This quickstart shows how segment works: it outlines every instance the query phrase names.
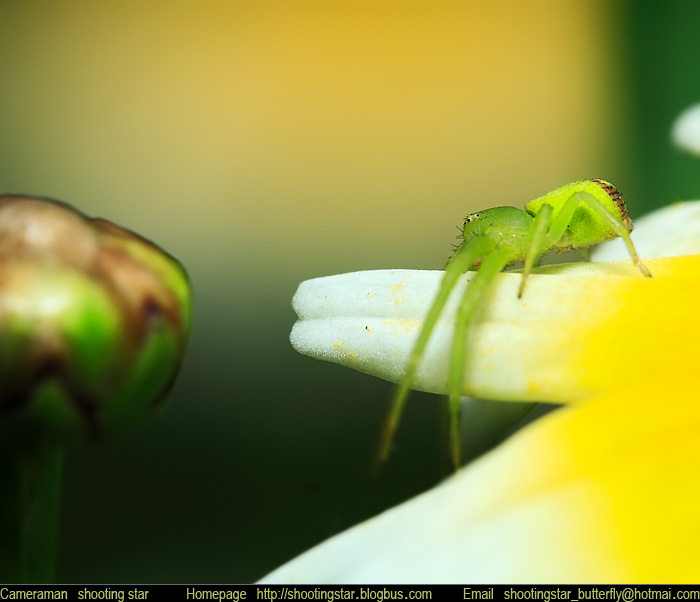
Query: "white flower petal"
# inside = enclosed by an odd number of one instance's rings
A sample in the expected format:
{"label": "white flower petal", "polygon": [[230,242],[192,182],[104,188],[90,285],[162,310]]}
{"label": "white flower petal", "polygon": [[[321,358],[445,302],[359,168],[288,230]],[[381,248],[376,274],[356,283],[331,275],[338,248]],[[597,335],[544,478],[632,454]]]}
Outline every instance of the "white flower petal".
{"label": "white flower petal", "polygon": [[[615,289],[631,279],[645,280],[628,261],[610,263],[563,264],[546,268],[530,276],[523,299],[516,295],[521,276],[515,272],[497,275],[476,320],[471,325],[463,391],[465,395],[490,399],[563,402],[574,401],[598,391],[597,385],[587,381],[580,368],[585,350],[576,346],[577,333],[583,328],[596,329],[616,309],[609,301]],[[383,270],[339,275],[307,281],[300,285],[292,303],[299,317],[291,333],[291,344],[302,354],[337,363],[395,382],[399,380],[404,370],[408,356],[443,275],[440,271]],[[470,271],[462,277],[440,318],[415,377],[414,388],[435,393],[446,393],[456,308],[464,288],[476,273]]]}
{"label": "white flower petal", "polygon": [[679,147],[694,154],[700,154],[700,104],[695,104],[681,113],[676,120],[672,128],[672,141]]}

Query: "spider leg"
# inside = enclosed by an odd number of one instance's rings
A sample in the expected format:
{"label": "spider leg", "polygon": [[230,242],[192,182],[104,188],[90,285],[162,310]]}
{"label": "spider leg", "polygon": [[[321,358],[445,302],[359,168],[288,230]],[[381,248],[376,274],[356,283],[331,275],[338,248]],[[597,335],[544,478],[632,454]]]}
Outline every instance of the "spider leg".
{"label": "spider leg", "polygon": [[414,379],[415,374],[428,342],[446,302],[460,275],[469,269],[492,250],[495,244],[492,240],[484,236],[479,236],[463,242],[448,263],[441,281],[439,289],[426,317],[409,357],[402,377],[394,393],[381,435],[375,462],[375,472],[388,457],[395,432]]}
{"label": "spider leg", "polygon": [[494,248],[483,260],[478,270],[466,289],[458,309],[453,340],[449,375],[448,398],[450,417],[450,435],[452,460],[455,469],[459,468],[461,455],[459,426],[460,406],[463,387],[469,325],[475,313],[481,305],[489,286],[497,274],[501,272],[513,259],[515,254],[512,248],[501,246]]}
{"label": "spider leg", "polygon": [[546,250],[552,247],[563,237],[576,209],[580,203],[585,203],[596,213],[615,234],[623,239],[633,262],[644,276],[651,277],[649,270],[640,260],[632,241],[628,230],[622,222],[592,195],[584,191],[580,191],[570,196],[562,208],[552,220],[550,228],[546,236],[547,245]]}
{"label": "spider leg", "polygon": [[597,213],[600,218],[615,232],[615,234],[623,239],[633,262],[644,276],[651,277],[651,274],[646,266],[642,263],[640,258],[637,253],[630,236],[629,231],[619,219],[613,214],[592,195],[586,192],[577,192],[574,196],[578,197],[579,202],[584,202]]}
{"label": "spider leg", "polygon": [[541,207],[539,211],[535,216],[531,226],[525,243],[526,249],[524,266],[518,292],[518,297],[521,298],[524,291],[526,280],[532,269],[537,258],[546,250],[547,246],[546,233],[547,235],[547,227],[550,223],[553,210],[552,206],[546,204]]}

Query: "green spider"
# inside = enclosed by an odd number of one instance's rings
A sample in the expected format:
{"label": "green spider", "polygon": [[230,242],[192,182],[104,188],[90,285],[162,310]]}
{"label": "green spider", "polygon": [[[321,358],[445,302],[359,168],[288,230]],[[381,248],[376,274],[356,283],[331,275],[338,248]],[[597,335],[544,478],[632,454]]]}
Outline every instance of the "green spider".
{"label": "green spider", "polygon": [[394,394],[381,437],[377,458],[382,464],[386,459],[418,366],[430,337],[448,298],[461,274],[468,270],[479,269],[465,291],[457,313],[449,371],[448,401],[450,416],[450,444],[452,461],[456,470],[460,464],[459,414],[469,324],[495,276],[507,266],[519,261],[524,262],[518,297],[523,295],[527,278],[537,259],[554,248],[562,252],[577,249],[587,249],[608,239],[623,238],[633,262],[645,277],[652,276],[637,254],[629,234],[633,227],[622,196],[612,184],[597,178],[564,185],[528,203],[524,210],[513,207],[497,207],[466,215],[462,231],[462,240],[446,266],[439,289],[408,359],[402,378]]}

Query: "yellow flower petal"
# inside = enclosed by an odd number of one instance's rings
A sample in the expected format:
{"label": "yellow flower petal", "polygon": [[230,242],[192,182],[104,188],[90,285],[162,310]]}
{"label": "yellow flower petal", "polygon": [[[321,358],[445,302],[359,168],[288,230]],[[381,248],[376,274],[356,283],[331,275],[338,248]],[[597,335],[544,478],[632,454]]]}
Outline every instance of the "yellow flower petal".
{"label": "yellow flower petal", "polygon": [[700,488],[696,476],[700,458],[697,434],[700,429],[700,406],[695,382],[653,380],[653,374],[625,374],[623,391],[603,395],[593,402],[555,412],[516,434],[503,445],[427,493],[332,538],[268,575],[264,582],[430,583],[613,582],[697,582],[700,578],[700,514]]}

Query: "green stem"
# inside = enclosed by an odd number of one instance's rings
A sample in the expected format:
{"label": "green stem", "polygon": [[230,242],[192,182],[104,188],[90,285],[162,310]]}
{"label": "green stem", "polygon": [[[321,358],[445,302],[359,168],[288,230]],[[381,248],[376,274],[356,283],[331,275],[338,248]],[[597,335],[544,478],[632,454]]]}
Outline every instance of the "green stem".
{"label": "green stem", "polygon": [[54,575],[58,537],[59,499],[63,456],[63,447],[45,445],[3,451],[0,457],[0,583],[52,583]]}

